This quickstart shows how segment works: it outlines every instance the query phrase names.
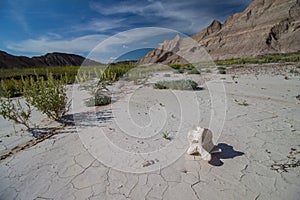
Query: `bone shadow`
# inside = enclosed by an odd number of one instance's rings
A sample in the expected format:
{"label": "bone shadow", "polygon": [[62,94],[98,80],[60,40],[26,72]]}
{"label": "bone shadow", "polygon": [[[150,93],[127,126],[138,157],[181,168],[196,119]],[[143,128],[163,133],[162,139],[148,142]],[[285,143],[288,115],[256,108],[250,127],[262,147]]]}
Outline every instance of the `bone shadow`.
{"label": "bone shadow", "polygon": [[234,150],[233,146],[224,143],[220,143],[214,147],[221,149],[221,152],[219,153],[213,153],[212,155],[212,159],[208,163],[214,166],[221,166],[225,163],[220,159],[231,159],[240,156],[244,155],[244,153],[239,151]]}

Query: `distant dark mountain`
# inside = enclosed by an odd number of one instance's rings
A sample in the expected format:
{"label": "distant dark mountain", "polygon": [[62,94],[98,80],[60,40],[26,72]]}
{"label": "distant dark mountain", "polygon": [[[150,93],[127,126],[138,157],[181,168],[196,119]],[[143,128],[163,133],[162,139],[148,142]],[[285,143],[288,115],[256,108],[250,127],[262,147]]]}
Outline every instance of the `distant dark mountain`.
{"label": "distant dark mountain", "polygon": [[52,53],[48,53],[42,56],[36,56],[31,58],[24,56],[15,56],[7,53],[3,51],[0,51],[0,68],[20,68],[35,67],[56,66],[80,66],[84,61],[84,65],[101,65],[101,63],[91,60],[85,58],[81,56],[73,54],[61,53],[56,52]]}

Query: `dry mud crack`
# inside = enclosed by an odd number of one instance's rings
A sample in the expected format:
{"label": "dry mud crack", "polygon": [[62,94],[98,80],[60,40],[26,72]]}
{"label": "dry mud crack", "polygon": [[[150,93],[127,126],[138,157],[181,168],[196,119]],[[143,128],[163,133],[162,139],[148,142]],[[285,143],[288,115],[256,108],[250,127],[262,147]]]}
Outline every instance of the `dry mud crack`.
{"label": "dry mud crack", "polygon": [[[269,76],[239,75],[237,83],[231,83],[231,75],[225,75],[221,78],[227,78],[224,82],[227,105],[225,123],[221,135],[216,139],[216,143],[223,150],[223,154],[216,155],[215,163],[209,163],[200,159],[196,156],[180,155],[178,159],[166,166],[155,169],[164,160],[146,159],[137,160],[141,169],[154,169],[144,173],[132,173],[119,170],[112,166],[108,166],[92,154],[88,146],[84,145],[79,132],[95,136],[94,132],[88,132],[86,127],[90,123],[96,129],[100,127],[107,133],[109,139],[119,146],[135,152],[142,152],[160,145],[162,148],[173,141],[164,140],[161,135],[150,137],[151,143],[148,138],[141,139],[128,136],[120,138],[120,128],[109,118],[105,121],[98,124],[85,113],[89,120],[82,122],[76,132],[70,132],[62,128],[54,135],[49,135],[46,140],[36,142],[1,161],[0,166],[0,199],[122,199],[241,199],[299,199],[300,193],[300,169],[299,164],[300,134],[300,108],[299,101],[294,97],[299,94],[300,80],[297,76],[287,81],[281,76]],[[208,89],[195,92],[198,101],[198,105],[201,110],[199,117],[199,125],[206,126],[209,122],[211,107]],[[166,109],[175,102],[167,100],[163,102],[156,102],[150,98],[147,106],[162,109],[159,103],[163,104]],[[143,113],[145,108],[133,102],[132,107],[134,114]],[[170,123],[177,123],[176,112],[173,112],[174,117]],[[140,119],[147,120],[149,116],[144,114],[136,122]],[[246,101],[248,105],[244,104],[239,105],[234,99],[240,102]],[[152,164],[143,168],[142,163],[147,164],[147,160]],[[185,100],[190,100],[196,96],[187,96]],[[173,132],[175,139],[181,135]],[[152,95],[151,90],[148,86],[146,91]],[[136,100],[142,97],[143,91],[139,95]],[[135,89],[133,84],[131,89],[134,94]],[[126,95],[118,100],[126,100]],[[156,113],[149,110],[149,115]],[[186,140],[185,132],[182,139]],[[109,152],[113,157],[113,152]]]}

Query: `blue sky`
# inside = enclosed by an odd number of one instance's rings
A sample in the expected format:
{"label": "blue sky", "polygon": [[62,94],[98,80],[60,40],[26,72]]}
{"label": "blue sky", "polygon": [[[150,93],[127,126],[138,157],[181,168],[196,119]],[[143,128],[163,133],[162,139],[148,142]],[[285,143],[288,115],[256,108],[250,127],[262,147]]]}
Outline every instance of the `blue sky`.
{"label": "blue sky", "polygon": [[97,48],[98,61],[107,62],[129,52],[136,51],[130,54],[130,58],[139,57],[143,55],[146,51],[137,51],[137,49],[147,48],[147,50],[154,48],[165,39],[170,39],[177,34],[185,36],[194,34],[204,28],[211,23],[214,18],[222,22],[231,14],[242,11],[250,4],[252,0],[162,0],[141,0],[139,1],[105,0],[0,0],[0,24],[1,28],[0,35],[0,49],[15,55],[24,55],[29,56],[42,55],[49,52],[60,52],[73,53],[85,56],[92,54]]}

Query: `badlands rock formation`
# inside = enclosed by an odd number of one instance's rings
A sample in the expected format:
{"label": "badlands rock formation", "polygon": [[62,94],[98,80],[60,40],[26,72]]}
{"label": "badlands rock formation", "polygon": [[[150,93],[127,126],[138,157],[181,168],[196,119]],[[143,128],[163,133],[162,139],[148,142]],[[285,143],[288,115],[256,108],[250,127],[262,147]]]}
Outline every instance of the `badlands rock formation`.
{"label": "badlands rock formation", "polygon": [[[183,55],[190,54],[194,54],[192,62],[207,60],[207,55],[203,57],[203,52],[198,53],[197,50],[201,48],[195,46],[194,42],[197,43],[206,50],[213,60],[222,59],[254,57],[267,54],[296,52],[300,50],[300,0],[254,0],[244,11],[228,17],[224,24],[215,20],[205,29],[189,38],[181,38],[178,36],[171,40],[164,41],[158,48],[153,50],[140,60],[140,64],[151,63],[165,63],[163,64],[191,62],[189,57],[187,58]],[[189,48],[186,43],[190,44]],[[191,42],[191,38],[195,41]]]}

